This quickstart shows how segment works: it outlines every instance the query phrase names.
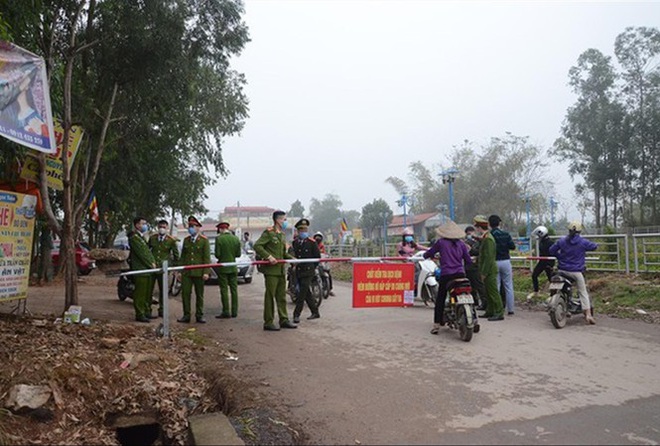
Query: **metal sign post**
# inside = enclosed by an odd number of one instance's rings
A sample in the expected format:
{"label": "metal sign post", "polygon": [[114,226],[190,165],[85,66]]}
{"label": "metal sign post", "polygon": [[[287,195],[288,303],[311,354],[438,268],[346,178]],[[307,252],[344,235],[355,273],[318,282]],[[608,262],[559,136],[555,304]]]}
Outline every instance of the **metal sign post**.
{"label": "metal sign post", "polygon": [[163,310],[163,338],[169,338],[170,334],[169,329],[169,289],[168,284],[169,280],[168,273],[168,262],[169,261],[165,260],[162,265],[162,269],[161,286],[160,285]]}

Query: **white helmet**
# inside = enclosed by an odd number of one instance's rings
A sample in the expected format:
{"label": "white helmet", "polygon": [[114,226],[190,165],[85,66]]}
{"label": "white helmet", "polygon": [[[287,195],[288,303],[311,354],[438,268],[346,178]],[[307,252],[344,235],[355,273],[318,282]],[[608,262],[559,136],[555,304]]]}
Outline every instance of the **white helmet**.
{"label": "white helmet", "polygon": [[317,231],[313,236],[315,239],[318,236],[320,236],[322,240],[324,237],[323,233],[319,231]]}
{"label": "white helmet", "polygon": [[542,225],[536,228],[532,231],[532,235],[539,239],[540,239],[548,235],[548,228]]}
{"label": "white helmet", "polygon": [[583,225],[578,221],[573,221],[568,224],[567,228],[569,231],[580,232],[583,230]]}

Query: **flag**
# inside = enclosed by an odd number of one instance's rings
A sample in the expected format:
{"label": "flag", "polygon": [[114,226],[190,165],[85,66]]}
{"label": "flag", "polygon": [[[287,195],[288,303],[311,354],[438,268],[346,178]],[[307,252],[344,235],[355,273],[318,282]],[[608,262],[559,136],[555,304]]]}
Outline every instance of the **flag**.
{"label": "flag", "polygon": [[90,215],[90,219],[97,223],[99,222],[100,218],[100,217],[98,209],[97,201],[94,190],[92,191],[89,202],[88,206]]}
{"label": "flag", "polygon": [[341,231],[344,232],[348,231],[348,226],[346,221],[345,218],[342,218],[341,225]]}

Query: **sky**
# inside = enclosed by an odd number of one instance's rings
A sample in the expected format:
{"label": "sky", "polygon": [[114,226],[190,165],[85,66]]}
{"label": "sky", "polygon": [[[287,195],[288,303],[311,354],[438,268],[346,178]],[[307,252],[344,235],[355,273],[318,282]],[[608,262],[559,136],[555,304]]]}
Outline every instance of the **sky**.
{"label": "sky", "polygon": [[[230,175],[207,188],[205,205],[214,217],[227,206],[268,206],[285,210],[298,198],[309,212],[309,200],[332,192],[341,198],[344,210],[359,209],[375,198],[385,198],[397,215],[403,211],[396,206],[397,192],[384,180],[390,176],[407,177],[409,163],[420,160],[429,166],[448,165],[448,154],[465,139],[481,143],[510,132],[548,149],[559,135],[567,108],[576,101],[568,85],[568,71],[583,51],[593,47],[612,57],[615,37],[629,26],[660,27],[660,2],[592,2],[388,0],[246,0],[244,18],[252,38],[240,56],[233,60],[233,68],[246,75],[250,115],[241,134],[224,141],[223,156]],[[572,204],[574,185],[563,164],[553,161],[548,177],[552,179],[560,213],[572,218],[579,216]],[[455,187],[469,178],[456,178]]]}

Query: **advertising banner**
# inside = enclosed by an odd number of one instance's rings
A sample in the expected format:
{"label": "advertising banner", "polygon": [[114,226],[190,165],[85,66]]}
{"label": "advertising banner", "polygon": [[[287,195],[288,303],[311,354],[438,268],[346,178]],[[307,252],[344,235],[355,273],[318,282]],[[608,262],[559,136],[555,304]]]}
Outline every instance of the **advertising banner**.
{"label": "advertising banner", "polygon": [[377,263],[365,263],[355,262],[353,266],[353,308],[372,307],[397,307],[413,305],[414,301],[414,265],[410,263],[393,263],[389,264]]}
{"label": "advertising banner", "polygon": [[37,197],[13,192],[0,192],[0,302],[21,299],[25,299],[27,295],[35,220]]}
{"label": "advertising banner", "polygon": [[[57,190],[63,190],[63,164],[61,160],[61,154],[65,146],[63,139],[64,133],[61,122],[58,120],[55,121],[55,136],[57,144],[57,153],[46,156],[46,171],[48,187]],[[68,152],[69,168],[71,167],[79,148],[83,135],[83,131],[82,127],[73,125],[70,130],[69,135]],[[28,155],[23,166],[20,177],[26,180],[39,183],[39,162],[37,158],[31,155]]]}
{"label": "advertising banner", "polygon": [[56,148],[45,60],[20,47],[4,41],[0,41],[0,135],[32,149],[52,154],[56,152]]}

